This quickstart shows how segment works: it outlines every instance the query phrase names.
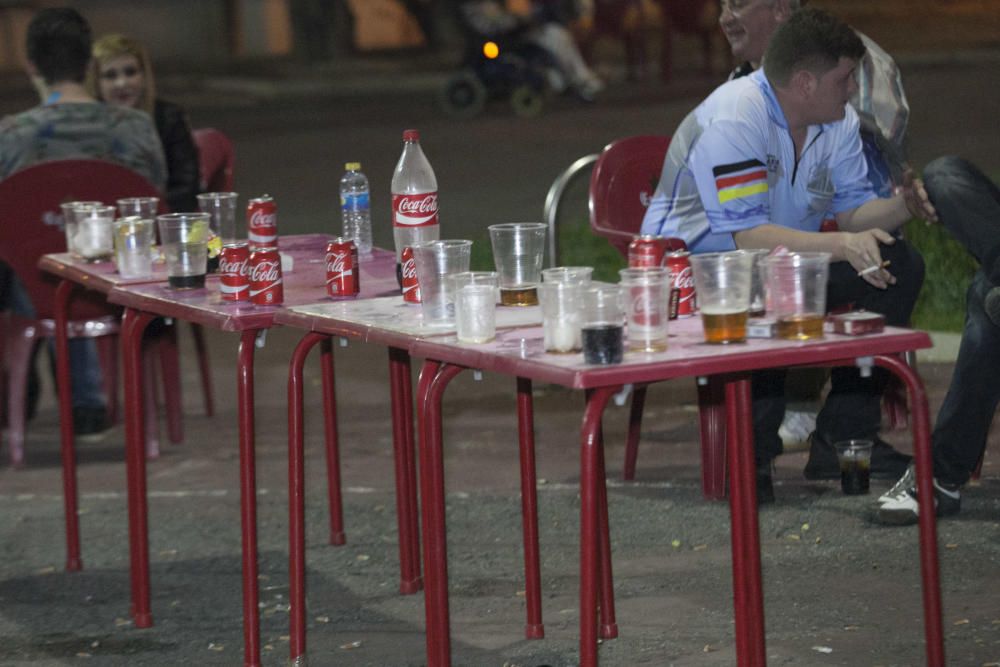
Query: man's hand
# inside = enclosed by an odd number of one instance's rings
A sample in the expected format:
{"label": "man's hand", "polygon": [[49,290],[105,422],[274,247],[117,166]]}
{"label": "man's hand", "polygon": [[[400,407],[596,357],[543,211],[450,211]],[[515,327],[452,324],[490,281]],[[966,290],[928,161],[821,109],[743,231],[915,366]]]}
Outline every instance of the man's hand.
{"label": "man's hand", "polygon": [[879,244],[893,245],[895,238],[887,232],[877,228],[860,232],[844,234],[845,241],[843,249],[844,257],[858,273],[859,277],[880,289],[885,289],[890,285],[896,283],[896,278],[884,267]]}
{"label": "man's hand", "polygon": [[913,217],[923,219],[929,222],[937,222],[938,218],[935,208],[930,202],[925,188],[921,179],[915,178],[911,169],[905,169],[903,176],[903,183],[895,189],[895,194],[902,196],[907,209]]}

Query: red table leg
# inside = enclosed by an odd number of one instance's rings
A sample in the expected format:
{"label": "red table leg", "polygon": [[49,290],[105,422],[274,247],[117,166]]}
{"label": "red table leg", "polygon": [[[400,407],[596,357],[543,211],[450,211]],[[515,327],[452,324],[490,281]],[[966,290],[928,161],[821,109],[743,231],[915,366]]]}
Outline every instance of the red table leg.
{"label": "red table leg", "polygon": [[525,633],[527,639],[539,639],[544,637],[544,626],[542,620],[537,498],[537,490],[533,414],[532,383],[530,379],[517,377],[517,400],[521,486],[523,543],[525,567],[525,593],[527,617]]}
{"label": "red table leg", "polygon": [[61,279],[56,291],[55,304],[55,333],[57,380],[59,407],[61,450],[64,498],[64,513],[66,528],[66,571],[80,571],[82,567],[79,526],[75,442],[72,414],[72,401],[67,323],[68,319],[68,303],[76,283]]}
{"label": "red table leg", "polygon": [[707,382],[697,386],[699,407],[702,463],[702,485],[703,495],[706,499],[723,500],[726,496],[726,485],[725,418],[724,393],[718,378],[708,378]]}
{"label": "red table leg", "polygon": [[766,664],[759,531],[757,516],[752,428],[752,417],[749,373],[726,378],[725,388],[727,425],[727,448],[730,464],[730,495],[734,589],[734,606],[737,664],[741,666],[762,667]]}
{"label": "red table leg", "polygon": [[[935,513],[930,511],[919,513],[920,548],[927,660],[928,667],[941,667],[946,664],[945,659],[941,613],[941,601]],[[930,437],[930,424],[927,397],[922,383],[915,371],[900,358],[893,356],[875,356],[875,364],[889,370],[906,383],[909,395],[914,443],[918,498],[933,498],[933,464]]]}
{"label": "red table leg", "polygon": [[339,445],[336,392],[333,351],[332,344],[329,336],[323,336],[321,343],[321,367],[325,444],[328,489],[329,521],[330,525],[329,540],[331,545],[339,546],[346,543],[344,527],[339,456]]}
{"label": "red table leg", "polygon": [[606,483],[600,474],[603,467],[601,463],[601,420],[604,409],[611,396],[619,390],[620,386],[596,388],[589,392],[581,428],[581,474],[580,478],[581,510],[580,603],[580,667],[596,667],[597,663],[598,597],[600,547],[598,543],[600,526],[600,487]]}
{"label": "red table leg", "polygon": [[418,513],[416,465],[414,452],[413,419],[410,357],[406,350],[390,347],[388,351],[393,429],[393,439],[396,479],[396,503],[401,575],[400,593],[411,594],[418,592],[423,586],[420,570],[420,547]]}
{"label": "red table leg", "polygon": [[155,315],[127,308],[123,318],[122,337],[125,392],[125,433],[130,552],[131,556],[132,601],[131,610],[135,626],[141,628],[152,626],[150,598],[148,522],[145,445],[145,419],[143,401],[143,378],[142,347],[143,335],[147,326],[155,319]]}
{"label": "red table leg", "polygon": [[644,383],[634,385],[631,402],[623,472],[623,479],[627,481],[634,480],[638,448],[641,432],[641,422],[648,385]]}
{"label": "red table leg", "polygon": [[239,427],[240,478],[244,632],[244,666],[257,667],[261,666],[260,647],[260,634],[258,610],[259,594],[257,548],[254,409],[254,347],[258,330],[247,330],[242,332],[238,355],[237,384]]}

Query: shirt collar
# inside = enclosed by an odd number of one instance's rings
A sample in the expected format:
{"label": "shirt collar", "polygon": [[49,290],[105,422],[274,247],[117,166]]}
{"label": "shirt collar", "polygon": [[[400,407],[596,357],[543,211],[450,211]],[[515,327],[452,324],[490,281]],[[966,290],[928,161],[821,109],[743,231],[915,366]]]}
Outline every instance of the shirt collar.
{"label": "shirt collar", "polygon": [[[788,130],[788,123],[783,111],[779,103],[774,90],[761,67],[750,75],[750,78],[756,82],[763,95],[767,104],[769,116],[775,124],[784,129]],[[818,132],[824,131],[832,127],[834,123],[813,124],[808,127],[807,136],[812,137]]]}

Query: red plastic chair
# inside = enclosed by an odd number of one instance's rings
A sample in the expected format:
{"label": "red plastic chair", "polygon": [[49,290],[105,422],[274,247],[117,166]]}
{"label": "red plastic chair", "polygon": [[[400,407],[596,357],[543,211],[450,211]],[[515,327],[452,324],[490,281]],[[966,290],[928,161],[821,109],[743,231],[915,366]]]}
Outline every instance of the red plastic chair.
{"label": "red plastic chair", "polygon": [[234,178],[234,149],[231,140],[222,132],[213,128],[199,128],[192,131],[193,138],[199,152],[201,191],[206,192],[228,192],[233,190]]}

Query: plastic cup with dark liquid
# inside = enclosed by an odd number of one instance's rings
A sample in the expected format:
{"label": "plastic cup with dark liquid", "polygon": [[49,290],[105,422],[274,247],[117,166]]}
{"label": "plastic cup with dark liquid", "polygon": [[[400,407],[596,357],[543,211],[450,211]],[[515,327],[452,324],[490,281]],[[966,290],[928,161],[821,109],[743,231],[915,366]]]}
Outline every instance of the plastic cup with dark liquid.
{"label": "plastic cup with dark liquid", "polygon": [[622,307],[620,289],[618,285],[592,285],[583,291],[583,315],[581,331],[583,354],[585,363],[607,365],[621,363],[624,355],[624,312]]}
{"label": "plastic cup with dark liquid", "polygon": [[199,288],[204,286],[207,269],[208,249],[208,241],[210,237],[210,216],[206,213],[173,213],[158,216],[157,221],[170,287],[177,289]]}
{"label": "plastic cup with dark liquid", "polygon": [[869,493],[871,458],[873,444],[871,440],[852,439],[835,443],[841,474],[841,483],[842,491],[847,495],[862,495]]}

